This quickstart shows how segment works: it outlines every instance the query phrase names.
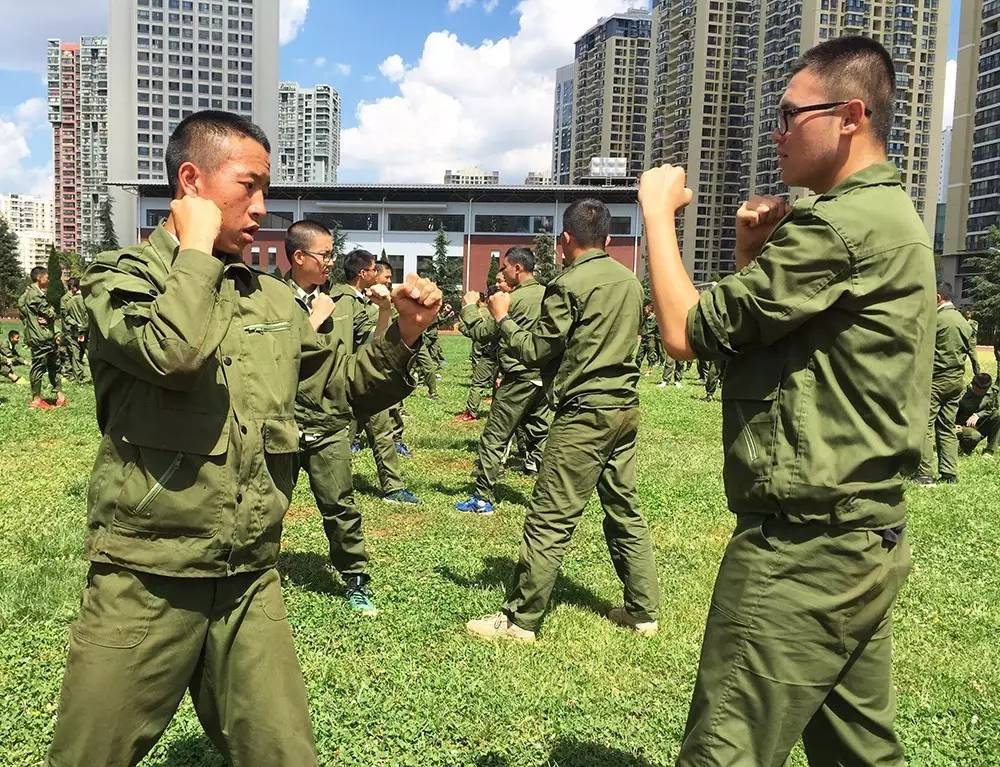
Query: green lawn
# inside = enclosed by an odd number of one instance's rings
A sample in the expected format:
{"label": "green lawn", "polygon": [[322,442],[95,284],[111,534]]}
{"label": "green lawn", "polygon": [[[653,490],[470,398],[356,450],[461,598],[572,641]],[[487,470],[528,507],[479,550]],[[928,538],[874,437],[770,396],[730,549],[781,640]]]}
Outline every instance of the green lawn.
{"label": "green lawn", "polygon": [[[499,489],[500,513],[486,520],[452,512],[452,503],[466,496],[479,427],[451,422],[465,398],[468,342],[458,336],[443,338],[448,361],[438,403],[417,394],[408,401],[407,438],[417,457],[404,465],[406,477],[425,503],[414,511],[384,505],[371,494],[375,468],[369,452],[355,461],[359,502],[364,512],[380,616],[373,621],[353,616],[339,597],[324,566],[325,538],[304,478],[299,484],[285,529],[284,553],[279,563],[323,764],[358,766],[418,765],[647,767],[672,764],[684,724],[711,587],[719,558],[733,524],[721,491],[720,405],[698,401],[702,389],[691,378],[683,389],[657,389],[655,376],[643,378],[639,490],[654,535],[663,599],[660,635],[649,641],[613,627],[599,616],[621,596],[601,535],[599,506],[593,501],[573,541],[537,645],[483,644],[465,636],[463,623],[498,608],[516,553],[531,482],[517,475],[506,476]],[[961,485],[910,491],[910,528],[916,566],[897,607],[895,673],[899,695],[899,727],[911,765],[1000,765],[1000,464],[974,456],[961,463]],[[23,407],[25,390],[0,383],[0,548],[0,765],[39,765],[52,730],[68,635],[87,567],[81,558],[87,481],[97,441],[91,389],[68,386],[70,408],[43,414]],[[187,700],[145,766],[222,765],[203,736]],[[986,370],[995,369],[991,354],[983,354]]]}

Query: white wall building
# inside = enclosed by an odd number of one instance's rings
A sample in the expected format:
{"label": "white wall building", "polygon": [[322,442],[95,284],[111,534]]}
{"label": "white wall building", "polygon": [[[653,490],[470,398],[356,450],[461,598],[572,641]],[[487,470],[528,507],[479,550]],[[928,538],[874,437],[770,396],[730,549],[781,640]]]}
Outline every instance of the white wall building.
{"label": "white wall building", "polygon": [[54,204],[52,199],[28,195],[10,194],[0,196],[0,214],[17,237],[19,246],[18,251],[20,265],[26,274],[36,266],[43,266],[47,264],[49,249],[54,243],[55,235],[55,223]]}
{"label": "white wall building", "polygon": [[446,170],[444,178],[444,184],[471,185],[498,185],[500,173],[496,171],[487,172],[476,166],[471,166],[456,170]]}

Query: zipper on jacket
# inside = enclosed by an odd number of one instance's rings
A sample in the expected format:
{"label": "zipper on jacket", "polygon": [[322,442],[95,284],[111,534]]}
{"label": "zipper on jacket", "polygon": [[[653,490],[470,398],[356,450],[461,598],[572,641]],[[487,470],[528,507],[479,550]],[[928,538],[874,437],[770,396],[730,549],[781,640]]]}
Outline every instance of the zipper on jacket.
{"label": "zipper on jacket", "polygon": [[154,485],[139,502],[135,508],[135,514],[142,514],[145,510],[156,498],[164,488],[164,486],[172,477],[176,472],[183,460],[184,454],[179,452],[161,476]]}
{"label": "zipper on jacket", "polygon": [[739,417],[743,426],[742,429],[743,436],[751,461],[757,461],[758,457],[758,453],[756,443],[742,408],[738,401],[735,401],[736,406]]}
{"label": "zipper on jacket", "polygon": [[281,321],[277,322],[257,324],[245,326],[244,331],[247,333],[253,333],[262,334],[268,332],[277,332],[291,329],[291,323],[287,321]]}

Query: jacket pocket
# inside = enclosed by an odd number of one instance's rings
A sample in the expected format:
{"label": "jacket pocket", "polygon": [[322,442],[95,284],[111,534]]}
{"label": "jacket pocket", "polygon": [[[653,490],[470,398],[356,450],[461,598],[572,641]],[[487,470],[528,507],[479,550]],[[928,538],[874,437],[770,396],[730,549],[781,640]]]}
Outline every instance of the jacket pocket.
{"label": "jacket pocket", "polygon": [[777,371],[765,365],[749,365],[742,360],[729,364],[722,395],[723,417],[724,479],[727,496],[731,498],[746,497],[756,485],[770,479],[774,455],[774,444],[778,413],[779,384]]}

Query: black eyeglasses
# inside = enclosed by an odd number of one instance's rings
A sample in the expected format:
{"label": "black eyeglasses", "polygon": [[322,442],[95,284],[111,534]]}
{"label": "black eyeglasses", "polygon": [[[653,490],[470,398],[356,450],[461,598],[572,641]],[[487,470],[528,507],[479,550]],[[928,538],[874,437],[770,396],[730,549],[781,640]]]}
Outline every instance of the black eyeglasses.
{"label": "black eyeglasses", "polygon": [[[777,126],[780,135],[786,135],[790,128],[789,123],[790,119],[799,114],[807,112],[828,110],[837,108],[848,104],[851,101],[839,101],[796,107],[778,107]],[[864,113],[866,117],[872,116],[872,110],[866,107]]]}
{"label": "black eyeglasses", "polygon": [[325,265],[329,265],[335,263],[335,256],[333,252],[315,252],[303,249],[302,252],[320,259]]}

